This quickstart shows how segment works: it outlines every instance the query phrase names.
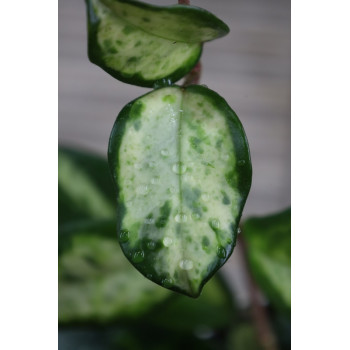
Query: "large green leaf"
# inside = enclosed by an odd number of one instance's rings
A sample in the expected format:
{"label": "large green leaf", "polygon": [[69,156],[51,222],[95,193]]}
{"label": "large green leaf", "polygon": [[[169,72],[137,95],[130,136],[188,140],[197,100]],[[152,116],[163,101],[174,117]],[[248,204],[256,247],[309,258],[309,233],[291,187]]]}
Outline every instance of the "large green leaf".
{"label": "large green leaf", "polygon": [[110,0],[86,0],[88,19],[88,53],[90,61],[99,66],[114,77],[124,82],[136,85],[150,87],[160,81],[166,81],[175,82],[188,73],[200,58],[202,47],[202,41],[210,40],[228,33],[228,27],[213,15],[204,10],[188,6],[172,6],[164,7],[154,6],[132,1]]}
{"label": "large green leaf", "polygon": [[268,298],[271,303],[283,311],[290,312],[291,302],[291,210],[288,209],[280,213],[265,217],[261,217],[251,218],[244,222],[243,229],[244,236],[247,242],[247,252],[252,271],[259,285]]}
{"label": "large green leaf", "polygon": [[243,128],[238,118],[223,98],[214,92],[202,86],[193,85],[186,88],[174,86],[156,90],[137,99],[130,103],[120,112],[112,131],[109,147],[109,163],[117,188],[117,233],[124,253],[140,272],[155,282],[167,288],[192,296],[198,296],[205,282],[227,261],[235,245],[239,221],[251,184],[251,164],[248,146]]}
{"label": "large green leaf", "polygon": [[60,230],[59,239],[59,257],[58,266],[59,270],[58,307],[59,324],[78,322],[106,322],[123,318],[136,318],[150,310],[153,306],[169,297],[169,292],[153,284],[136,271],[127,261],[121,251],[115,235],[115,224],[111,222],[88,222],[84,224],[70,225],[69,228]]}
{"label": "large green leaf", "polygon": [[58,218],[59,226],[66,225],[73,221],[96,218],[94,219],[113,219],[115,216],[115,197],[112,179],[109,172],[107,160],[97,155],[83,151],[60,147],[58,154]]}

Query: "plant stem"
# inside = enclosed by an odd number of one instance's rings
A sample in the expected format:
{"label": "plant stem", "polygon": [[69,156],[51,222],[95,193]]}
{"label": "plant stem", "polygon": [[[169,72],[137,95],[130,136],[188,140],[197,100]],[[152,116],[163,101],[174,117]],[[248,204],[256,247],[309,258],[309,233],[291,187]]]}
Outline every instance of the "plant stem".
{"label": "plant stem", "polygon": [[199,61],[191,71],[185,76],[185,80],[184,81],[183,86],[187,86],[193,84],[198,84],[200,80],[201,74],[201,62]]}
{"label": "plant stem", "polygon": [[[201,70],[202,68],[201,63],[199,60],[198,62],[195,66],[185,77],[185,79],[183,85],[184,87],[193,84],[198,84],[200,80],[201,74]],[[178,0],[178,4],[186,5],[190,5],[190,1],[188,0]]]}
{"label": "plant stem", "polygon": [[247,249],[246,243],[241,233],[238,237],[239,243],[243,253],[243,268],[245,269],[245,273],[247,277],[250,296],[251,302],[251,314],[252,318],[255,328],[258,339],[261,345],[264,350],[278,350],[278,346],[276,337],[271,326],[269,318],[265,308],[261,304],[259,296],[259,288],[254,279],[248,264]]}

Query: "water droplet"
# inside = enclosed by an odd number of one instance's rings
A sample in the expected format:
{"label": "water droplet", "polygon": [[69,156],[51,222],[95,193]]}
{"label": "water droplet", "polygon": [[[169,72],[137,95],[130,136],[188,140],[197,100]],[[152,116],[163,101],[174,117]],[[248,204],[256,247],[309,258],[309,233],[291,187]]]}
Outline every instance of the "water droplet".
{"label": "water droplet", "polygon": [[144,252],[141,250],[137,250],[139,251],[135,251],[132,257],[132,261],[135,263],[139,263],[143,261],[144,259]]}
{"label": "water droplet", "polygon": [[179,174],[180,174],[180,175],[185,173],[187,169],[186,165],[181,162],[177,162],[173,165],[172,169],[174,173]]}
{"label": "water droplet", "polygon": [[166,149],[162,149],[160,152],[163,157],[165,157],[169,156],[169,151]]}
{"label": "water droplet", "polygon": [[146,185],[141,185],[136,188],[136,193],[143,195],[146,195],[149,191],[148,186]]}
{"label": "water droplet", "polygon": [[166,278],[162,280],[162,285],[167,288],[171,287],[173,284],[173,280],[170,278]]}
{"label": "water droplet", "polygon": [[152,177],[151,182],[153,185],[158,184],[159,184],[160,180],[160,178],[161,177],[157,176],[153,178]]}
{"label": "water droplet", "polygon": [[202,200],[206,202],[209,201],[210,197],[210,195],[206,193],[205,193],[201,195]]}
{"label": "water droplet", "polygon": [[169,237],[165,237],[163,240],[163,242],[164,246],[168,247],[172,244],[173,240]]}
{"label": "water droplet", "polygon": [[225,258],[226,256],[226,250],[223,248],[225,247],[219,246],[217,248],[217,256],[220,258]]}
{"label": "water droplet", "polygon": [[149,217],[145,219],[144,222],[145,224],[149,225],[154,224],[155,220],[153,219],[155,218]]}
{"label": "water droplet", "polygon": [[169,119],[169,123],[172,125],[175,125],[176,123],[176,119],[172,117]]}
{"label": "water droplet", "polygon": [[237,230],[237,234],[240,234],[241,232],[241,228],[238,228]]}
{"label": "water droplet", "polygon": [[230,156],[227,154],[223,154],[222,156],[221,154],[221,159],[226,161],[229,160]]}
{"label": "water droplet", "polygon": [[196,221],[198,221],[201,217],[201,215],[197,212],[193,212],[191,215],[192,219]]}
{"label": "water droplet", "polygon": [[129,239],[129,234],[130,234],[128,230],[121,230],[119,237],[120,242],[124,243],[128,241]]}
{"label": "water droplet", "polygon": [[148,241],[150,242],[147,242],[147,248],[150,250],[154,250],[156,247],[156,242],[152,241]]}
{"label": "water droplet", "polygon": [[172,194],[174,194],[178,193],[178,189],[173,186],[172,185],[169,189],[168,187],[168,192]]}
{"label": "water droplet", "polygon": [[155,168],[156,166],[156,162],[155,161],[152,161],[148,162],[148,167],[151,168]]}
{"label": "water droplet", "polygon": [[217,228],[217,230],[220,226],[220,221],[217,219],[213,219],[212,221],[211,219],[211,224],[213,228]]}
{"label": "water droplet", "polygon": [[245,160],[239,160],[238,162],[238,166],[242,166],[245,165]]}
{"label": "water droplet", "polygon": [[187,221],[187,215],[183,213],[178,213],[175,217],[175,221],[179,223],[183,223]]}
{"label": "water droplet", "polygon": [[142,168],[142,163],[134,163],[134,168],[138,170]]}
{"label": "water droplet", "polygon": [[179,262],[179,267],[184,270],[191,270],[193,267],[193,262],[190,260],[184,259]]}

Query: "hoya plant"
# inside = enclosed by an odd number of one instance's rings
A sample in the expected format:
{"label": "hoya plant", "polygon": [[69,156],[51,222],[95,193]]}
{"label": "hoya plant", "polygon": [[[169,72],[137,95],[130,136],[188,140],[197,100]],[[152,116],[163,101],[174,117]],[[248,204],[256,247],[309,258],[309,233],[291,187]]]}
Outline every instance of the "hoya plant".
{"label": "hoya plant", "polygon": [[206,10],[188,5],[156,6],[134,1],[116,0],[87,0],[88,16],[88,51],[90,60],[119,80],[135,85],[153,87],[151,91],[127,104],[118,115],[110,136],[108,155],[109,166],[115,183],[117,236],[126,257],[147,278],[164,287],[194,297],[199,295],[204,285],[227,260],[234,249],[241,215],[251,184],[252,171],[248,144],[242,124],[233,110],[220,95],[204,86],[192,84],[191,77],[182,86],[174,84],[189,73],[198,62],[205,41],[216,39],[230,32],[227,25]]}
{"label": "hoya plant", "polygon": [[[197,348],[276,349],[272,330],[264,329],[270,338],[254,339],[245,315],[241,315],[232,299],[229,288],[218,271],[231,256],[241,231],[240,240],[245,253],[248,275],[257,283],[272,305],[271,328],[278,317],[288,318],[290,313],[290,210],[264,218],[251,218],[240,224],[243,209],[252,183],[252,168],[248,143],[242,123],[234,111],[220,94],[199,83],[201,71],[200,59],[204,43],[229,34],[229,27],[213,14],[186,1],[170,6],[156,6],[132,0],[86,0],[88,32],[88,56],[91,61],[120,82],[148,88],[148,92],[131,100],[119,113],[111,131],[108,148],[108,163],[99,157],[72,149],[59,148],[59,325],[109,325],[102,332],[103,345],[97,345],[96,349],[113,348],[138,349],[145,348],[144,336],[151,342],[150,348],[171,348],[167,339],[175,334],[174,349],[190,344]],[[89,338],[91,334],[83,330],[78,334],[65,333],[66,341],[74,347],[84,338],[87,348],[95,349]],[[201,340],[209,338],[208,334],[225,334],[224,343],[207,344]],[[127,327],[114,329],[116,324],[129,325],[131,321],[147,331],[147,336],[137,330],[137,335]],[[257,317],[254,327],[259,330],[266,316],[261,309],[252,311]],[[166,334],[164,340],[151,336],[153,330]]]}

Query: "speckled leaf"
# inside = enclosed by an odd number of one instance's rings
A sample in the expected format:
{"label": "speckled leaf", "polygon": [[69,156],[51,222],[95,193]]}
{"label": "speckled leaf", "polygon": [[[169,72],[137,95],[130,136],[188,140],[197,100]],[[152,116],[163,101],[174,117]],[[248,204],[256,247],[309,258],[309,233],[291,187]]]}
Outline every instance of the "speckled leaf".
{"label": "speckled leaf", "polygon": [[282,311],[289,313],[291,306],[291,211],[288,209],[280,213],[274,215],[263,217],[251,218],[246,221],[243,226],[243,233],[247,243],[247,248],[248,256],[254,276],[271,303],[277,307]]}
{"label": "speckled leaf", "polygon": [[115,197],[113,194],[113,184],[108,167],[107,160],[100,156],[83,151],[60,147],[58,154],[58,223],[60,227],[68,224],[72,221],[91,219],[115,219]]}
{"label": "speckled leaf", "polygon": [[[87,5],[88,23],[88,54],[90,61],[99,66],[115,78],[124,82],[141,86],[150,87],[162,81],[175,82],[180,79],[189,72],[200,58],[202,47],[201,43],[176,42],[170,39],[165,39],[148,32],[126,20],[124,17],[103,4],[100,0],[86,0]],[[159,29],[164,31],[164,26]]]}
{"label": "speckled leaf", "polygon": [[93,322],[103,323],[123,318],[137,318],[149,310],[155,305],[169,297],[169,292],[153,284],[137,272],[126,260],[115,237],[115,222],[84,222],[59,231],[59,243],[58,278],[59,282],[58,295],[58,317],[60,325],[75,322]]}
{"label": "speckled leaf", "polygon": [[204,284],[227,260],[231,254],[235,245],[238,226],[241,215],[251,184],[251,164],[248,146],[243,128],[238,118],[223,98],[214,92],[202,86],[193,85],[185,88],[174,86],[156,90],[128,104],[120,113],[113,128],[110,139],[108,160],[117,188],[117,233],[124,253],[140,272],[155,282],[167,288],[195,297],[199,295]]}
{"label": "speckled leaf", "polygon": [[163,38],[175,41],[191,43],[195,43],[209,41],[223,36],[229,33],[229,29],[227,25],[211,13],[204,9],[198,7],[185,5],[158,6],[130,0],[99,0],[104,4],[110,8],[116,16],[121,17],[126,21],[147,32]]}

